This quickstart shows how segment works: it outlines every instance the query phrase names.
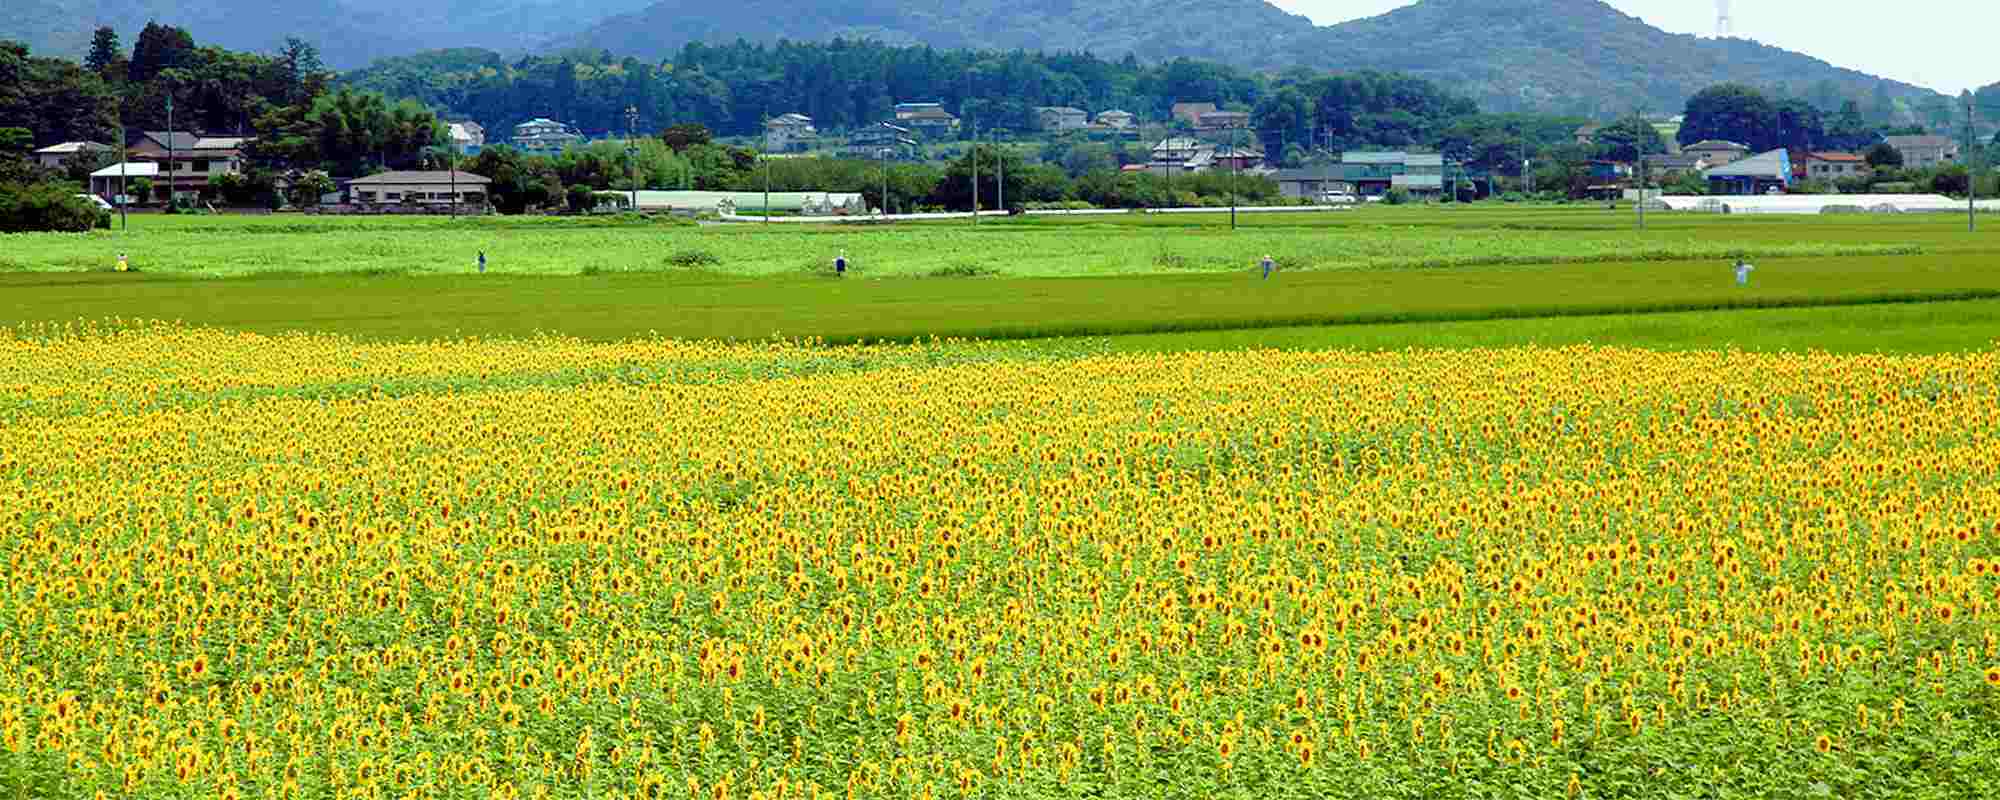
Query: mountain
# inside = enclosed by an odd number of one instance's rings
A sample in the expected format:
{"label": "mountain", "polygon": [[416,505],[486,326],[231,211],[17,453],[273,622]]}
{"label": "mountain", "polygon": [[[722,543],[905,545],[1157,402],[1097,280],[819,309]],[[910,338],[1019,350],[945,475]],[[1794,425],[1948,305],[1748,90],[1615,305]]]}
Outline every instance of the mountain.
{"label": "mountain", "polygon": [[703,0],[659,0],[643,10],[606,19],[572,40],[573,44],[651,59],[667,58],[689,42],[726,43],[741,38],[755,42],[865,38],[897,45],[923,44],[942,49],[968,48],[1005,50],[1084,51],[1111,58],[1132,54],[1145,61],[1183,57],[1244,65],[1246,56],[1273,43],[1303,47],[1320,31],[1306,18],[1283,11],[1263,0],[964,0],[942,3],[925,0],[861,0],[803,3],[793,0],[742,0],[721,4]]}
{"label": "mountain", "polygon": [[8,12],[0,17],[0,39],[23,40],[37,53],[80,58],[87,50],[95,27],[110,24],[128,46],[149,20],[187,29],[198,42],[236,50],[273,51],[288,37],[297,36],[318,46],[327,65],[337,69],[359,67],[379,58],[448,47],[483,47],[513,52],[538,48],[560,38],[571,36],[608,16],[642,9],[648,0],[603,0],[585,5],[549,0],[439,0],[411,3],[388,0],[205,0],[199,3],[176,0],[7,0]]}
{"label": "mountain", "polygon": [[1187,56],[1257,69],[1396,70],[1431,79],[1471,96],[1488,110],[1576,113],[1607,117],[1634,111],[1670,112],[1706,85],[1731,81],[1853,98],[1914,100],[1935,96],[1928,90],[1840,68],[1819,59],[1742,39],[1710,39],[1664,32],[1597,0],[1428,0],[1379,16],[1322,28],[1260,0],[968,0],[943,4],[927,0],[859,0],[803,6],[795,0],[743,0],[721,5],[702,0],[658,0],[646,8],[606,19],[565,42],[660,60],[689,42],[820,40],[842,37],[949,47],[1083,51],[1114,58],[1131,54],[1148,61]]}

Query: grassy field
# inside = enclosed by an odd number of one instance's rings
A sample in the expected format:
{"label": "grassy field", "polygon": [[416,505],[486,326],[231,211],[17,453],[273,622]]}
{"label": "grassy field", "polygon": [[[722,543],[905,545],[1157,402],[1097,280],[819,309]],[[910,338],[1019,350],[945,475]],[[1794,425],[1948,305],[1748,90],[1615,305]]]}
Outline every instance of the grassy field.
{"label": "grassy field", "polygon": [[[1665,320],[1617,322],[1617,315],[1966,301],[2000,296],[2000,234],[1967,234],[1960,219],[1945,217],[1734,217],[1654,214],[1646,232],[1634,231],[1630,209],[1463,207],[1365,210],[1312,215],[1244,215],[1235,233],[1222,215],[1047,218],[892,226],[780,228],[538,218],[135,217],[131,233],[10,236],[0,245],[0,319],[16,325],[95,319],[161,319],[263,332],[338,332],[376,340],[556,333],[603,341],[648,334],[717,339],[818,337],[837,342],[945,336],[1003,338],[1199,332],[1160,347],[1298,343],[1402,345],[1552,341],[1651,342],[1680,347],[1710,346],[1935,349],[1938,342],[1981,345],[1982,304],[1945,305],[1929,338],[1881,320],[1910,318],[1905,309],[1813,315],[1810,330],[1714,313],[1676,328]],[[1728,266],[1740,254],[1760,265],[1752,287],[1733,286]],[[826,261],[844,249],[856,267],[844,281],[829,277]],[[1283,266],[1275,281],[1257,280],[1253,262],[1268,252]],[[109,272],[118,252],[129,252],[138,274]],[[486,251],[491,272],[475,274],[474,256]],[[1337,327],[1309,332],[1272,330],[1298,326]]]}
{"label": "grassy field", "polygon": [[140,270],[222,278],[269,274],[470,274],[483,250],[493,272],[516,275],[565,275],[694,270],[741,277],[781,277],[824,272],[835,254],[848,252],[856,277],[1054,277],[1247,271],[1266,253],[1291,270],[1337,270],[1594,262],[1950,253],[1962,243],[1927,226],[1892,227],[1876,224],[1815,228],[1810,236],[1776,225],[1655,225],[1644,233],[1615,226],[1591,212],[1508,214],[1431,211],[1431,217],[1373,209],[1345,214],[1244,216],[1248,224],[1234,233],[1216,216],[992,220],[975,229],[962,222],[911,224],[890,227],[737,225],[703,228],[674,224],[613,225],[593,220],[493,218],[453,221],[442,219],[302,217],[141,217],[131,234],[9,236],[0,250],[0,271],[84,271],[108,269],[123,251]]}

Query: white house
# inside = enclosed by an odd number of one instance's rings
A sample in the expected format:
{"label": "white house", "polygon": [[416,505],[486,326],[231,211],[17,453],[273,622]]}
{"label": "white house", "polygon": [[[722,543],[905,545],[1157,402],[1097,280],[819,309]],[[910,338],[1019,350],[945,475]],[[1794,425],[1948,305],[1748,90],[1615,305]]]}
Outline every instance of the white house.
{"label": "white house", "polygon": [[813,121],[810,117],[797,113],[786,113],[765,122],[765,153],[788,153],[809,150],[819,137]]}
{"label": "white house", "polygon": [[[146,161],[116,164],[94,171],[90,176],[89,193],[114,203],[120,194],[130,194],[129,183],[132,179],[143,178],[153,182],[161,175],[159,162]],[[135,197],[129,202],[139,202],[142,198]]]}
{"label": "white house", "polygon": [[514,145],[523,152],[547,155],[557,154],[569,147],[583,142],[585,138],[566,124],[545,118],[536,118],[515,126],[512,140]]}
{"label": "white house", "polygon": [[449,134],[453,148],[459,155],[475,156],[482,150],[485,143],[485,131],[476,121],[453,122],[449,126]]}
{"label": "white house", "polygon": [[461,205],[484,206],[487,202],[491,180],[483,176],[462,171],[394,171],[352,180],[347,184],[350,201],[363,205],[443,205],[455,201]]}
{"label": "white house", "polygon": [[1089,126],[1089,115],[1086,111],[1072,107],[1037,107],[1035,111],[1040,129],[1049,132],[1064,132],[1081,130]]}
{"label": "white house", "polygon": [[92,142],[74,141],[59,144],[35,150],[33,156],[36,162],[44,168],[55,169],[61,168],[66,161],[80,153],[91,152],[103,153],[113,151],[111,146]]}

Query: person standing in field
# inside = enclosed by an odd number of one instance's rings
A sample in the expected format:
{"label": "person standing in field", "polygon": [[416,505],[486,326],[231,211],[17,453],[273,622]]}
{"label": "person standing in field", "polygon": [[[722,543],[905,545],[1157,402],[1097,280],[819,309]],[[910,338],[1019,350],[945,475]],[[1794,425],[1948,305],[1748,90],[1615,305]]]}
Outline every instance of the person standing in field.
{"label": "person standing in field", "polygon": [[1747,287],[1750,275],[1755,270],[1753,266],[1738,258],[1735,265],[1735,273],[1737,285]]}
{"label": "person standing in field", "polygon": [[1275,260],[1267,253],[1260,263],[1263,279],[1268,280],[1276,268]]}
{"label": "person standing in field", "polygon": [[843,249],[834,261],[834,266],[837,277],[844,277],[848,266],[847,255]]}
{"label": "person standing in field", "polygon": [[486,254],[481,250],[479,250],[477,258],[477,264],[478,272],[482,274],[486,271],[487,263]]}

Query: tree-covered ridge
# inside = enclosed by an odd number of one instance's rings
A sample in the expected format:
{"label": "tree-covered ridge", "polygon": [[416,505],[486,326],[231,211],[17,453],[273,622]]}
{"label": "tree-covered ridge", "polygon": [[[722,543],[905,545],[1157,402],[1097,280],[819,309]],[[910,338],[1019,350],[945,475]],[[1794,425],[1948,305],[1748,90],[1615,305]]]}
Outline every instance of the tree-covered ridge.
{"label": "tree-covered ridge", "polygon": [[376,59],[441,47],[476,46],[512,50],[537,49],[580,30],[605,17],[643,7],[647,0],[600,0],[585,4],[543,0],[440,0],[424,3],[405,3],[392,0],[303,0],[299,2],[270,2],[266,0],[207,0],[198,3],[173,0],[8,0],[0,17],[0,38],[21,41],[36,51],[75,58],[87,52],[95,27],[107,26],[129,37],[149,22],[184,28],[213,44],[235,50],[271,53],[295,36],[314,43],[334,68],[355,68]]}
{"label": "tree-covered ridge", "polygon": [[905,0],[877,0],[808,6],[775,0],[713,4],[687,0],[662,0],[642,11],[606,20],[575,42],[658,61],[690,41],[817,41],[856,37],[946,47],[1090,51],[1110,60],[1132,55],[1149,62],[1190,56],[1257,70],[1313,69],[1395,71],[1432,79],[1495,109],[1582,114],[1599,118],[1677,109],[1685,98],[1704,87],[1728,81],[1839,95],[1833,100],[1885,98],[1884,115],[1933,95],[1926,90],[1833,66],[1816,58],[1739,39],[1719,40],[1665,33],[1598,0],[1426,0],[1381,16],[1321,28],[1259,0],[977,0],[943,4]]}
{"label": "tree-covered ridge", "polygon": [[[729,136],[761,133],[765,119],[789,112],[807,113],[823,131],[842,131],[883,121],[897,102],[936,102],[986,128],[1033,129],[1036,106],[1067,105],[1093,110],[1123,109],[1155,122],[1163,121],[1175,101],[1201,101],[1248,110],[1262,99],[1273,80],[1241,69],[1185,59],[1149,66],[1133,58],[1113,62],[1086,54],[944,50],[918,46],[900,47],[865,41],[836,40],[828,43],[688,45],[660,64],[591,50],[509,60],[492,51],[460,49],[386,60],[343,77],[349,85],[395,97],[407,97],[472,118],[497,137],[527,118],[548,117],[571,123],[587,131],[623,131],[627,107],[638,108],[643,125],[655,128],[674,122],[696,122]],[[1410,84],[1409,95],[1443,96],[1437,86]]]}

